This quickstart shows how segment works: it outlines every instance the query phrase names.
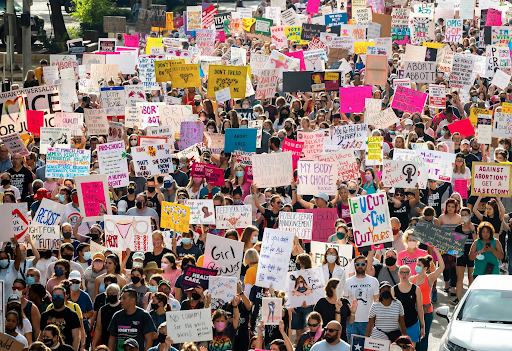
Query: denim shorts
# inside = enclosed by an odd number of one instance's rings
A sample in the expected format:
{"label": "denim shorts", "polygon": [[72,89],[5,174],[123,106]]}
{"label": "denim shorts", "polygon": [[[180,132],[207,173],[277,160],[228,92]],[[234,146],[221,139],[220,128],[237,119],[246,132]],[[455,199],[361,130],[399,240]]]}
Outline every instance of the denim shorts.
{"label": "denim shorts", "polygon": [[313,311],[314,306],[309,306],[311,307],[299,307],[295,308],[295,313],[292,312],[292,314],[291,329],[294,330],[305,329],[307,325],[307,323],[306,319],[307,315]]}

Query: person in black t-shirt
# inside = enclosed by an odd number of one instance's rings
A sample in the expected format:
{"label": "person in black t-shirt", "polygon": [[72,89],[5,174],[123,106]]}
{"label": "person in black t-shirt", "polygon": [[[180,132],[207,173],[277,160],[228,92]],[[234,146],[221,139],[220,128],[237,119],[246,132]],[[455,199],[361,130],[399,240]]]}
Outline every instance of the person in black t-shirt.
{"label": "person in black t-shirt", "polygon": [[[80,332],[81,324],[78,316],[76,312],[66,306],[67,300],[66,292],[64,287],[57,285],[52,290],[52,294],[53,308],[41,314],[41,324],[40,328],[44,330],[48,324],[55,324],[59,329],[64,343],[71,345],[74,350],[78,350],[80,346]],[[40,334],[39,339],[41,342],[43,339],[43,334]]]}
{"label": "person in black t-shirt", "polygon": [[436,213],[436,216],[440,216],[442,213],[442,199],[444,194],[450,187],[451,183],[447,182],[443,182],[440,186],[436,180],[428,179],[428,186],[426,190],[422,190],[422,203],[424,203],[428,206],[433,207]]}
{"label": "person in black t-shirt", "polygon": [[42,335],[42,340],[45,345],[53,351],[74,351],[70,345],[64,343],[62,336],[60,335],[60,331],[58,327],[53,324],[49,324],[44,328]]}
{"label": "person in black t-shirt", "polygon": [[[269,208],[266,209],[263,207],[256,201],[255,205],[265,218],[266,222],[266,228],[274,228],[279,216],[279,213],[282,207],[282,201],[280,195],[272,195],[271,199],[268,205]],[[256,196],[257,192],[257,185],[253,182],[251,189],[252,194]]]}
{"label": "person in black t-shirt", "polygon": [[18,188],[20,194],[22,200],[32,192],[32,183],[35,179],[35,175],[27,168],[23,166],[21,154],[15,153],[11,156],[12,168],[8,169],[6,172],[10,174],[11,181],[11,185]]}
{"label": "person in black t-shirt", "polygon": [[460,147],[460,151],[464,156],[465,161],[467,166],[471,171],[472,169],[472,163],[475,162],[479,162],[479,160],[477,156],[470,152],[470,142],[466,139],[465,139],[461,141]]}
{"label": "person in black t-shirt", "polygon": [[400,230],[405,231],[409,224],[409,219],[410,211],[411,207],[415,206],[419,202],[419,198],[418,183],[416,185],[415,195],[413,199],[409,200],[410,199],[405,200],[405,192],[403,188],[396,188],[393,198],[388,194],[388,200],[390,216],[395,217],[399,219],[401,225]]}

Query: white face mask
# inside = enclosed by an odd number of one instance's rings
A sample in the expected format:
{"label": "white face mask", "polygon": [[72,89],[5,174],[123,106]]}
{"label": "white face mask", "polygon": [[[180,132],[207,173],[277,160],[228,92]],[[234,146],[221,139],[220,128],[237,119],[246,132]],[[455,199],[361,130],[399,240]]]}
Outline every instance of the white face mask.
{"label": "white face mask", "polygon": [[468,223],[470,221],[470,217],[468,216],[462,216],[462,219],[464,223]]}
{"label": "white face mask", "polygon": [[336,261],[336,256],[330,255],[326,255],[326,258],[327,262],[332,264],[333,263]]}
{"label": "white face mask", "polygon": [[417,245],[415,241],[408,241],[407,243],[409,248],[416,248],[416,244]]}
{"label": "white face mask", "polygon": [[208,128],[208,132],[210,133],[214,133],[215,131],[215,129],[213,128]]}

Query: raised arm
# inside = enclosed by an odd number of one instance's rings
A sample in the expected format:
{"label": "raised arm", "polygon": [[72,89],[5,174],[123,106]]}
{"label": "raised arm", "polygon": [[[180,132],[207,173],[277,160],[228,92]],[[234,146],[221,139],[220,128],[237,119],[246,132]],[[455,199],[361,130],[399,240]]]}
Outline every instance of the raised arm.
{"label": "raised arm", "polygon": [[[438,260],[439,264],[439,267],[433,272],[428,275],[428,279],[430,284],[433,284],[441,274],[444,271],[445,267],[444,261],[445,260],[442,259]],[[441,257],[441,255],[439,251],[436,247],[433,247],[434,252],[436,253],[437,257]]]}
{"label": "raised arm", "polygon": [[474,206],[473,207],[473,212],[477,218],[481,221],[483,220],[483,216],[478,210],[479,205],[482,198],[481,194],[477,199],[477,200]]}

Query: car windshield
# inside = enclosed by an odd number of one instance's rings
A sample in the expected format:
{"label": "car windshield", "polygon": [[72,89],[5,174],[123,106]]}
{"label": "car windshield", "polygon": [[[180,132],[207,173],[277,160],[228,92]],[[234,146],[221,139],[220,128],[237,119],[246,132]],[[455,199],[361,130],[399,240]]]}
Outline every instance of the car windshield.
{"label": "car windshield", "polygon": [[[15,0],[14,3],[14,8],[15,12],[22,12],[23,10],[23,9]],[[6,9],[6,4],[5,0],[0,0],[0,10],[1,12],[3,10],[5,13]]]}
{"label": "car windshield", "polygon": [[457,317],[457,320],[472,322],[480,322],[503,323],[512,324],[512,291],[488,290],[473,290],[466,299]]}

